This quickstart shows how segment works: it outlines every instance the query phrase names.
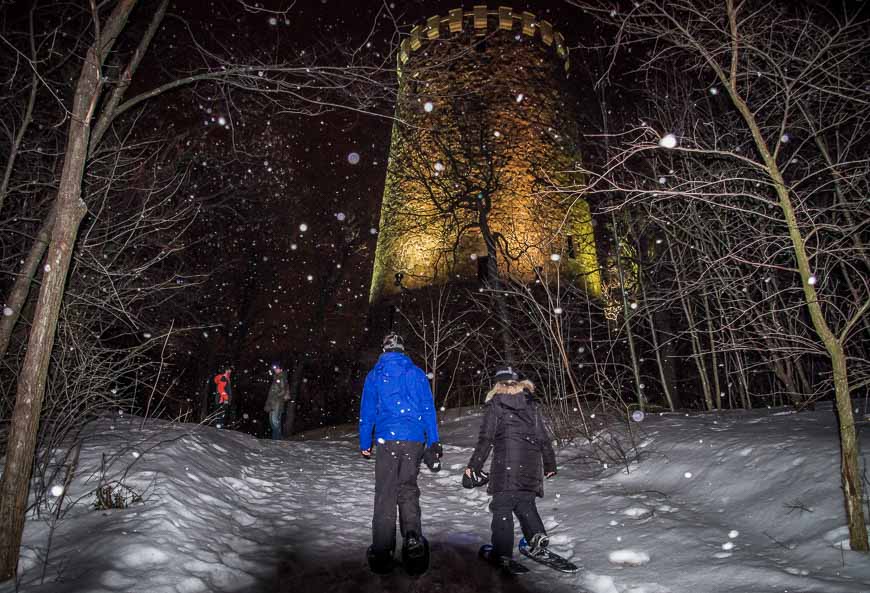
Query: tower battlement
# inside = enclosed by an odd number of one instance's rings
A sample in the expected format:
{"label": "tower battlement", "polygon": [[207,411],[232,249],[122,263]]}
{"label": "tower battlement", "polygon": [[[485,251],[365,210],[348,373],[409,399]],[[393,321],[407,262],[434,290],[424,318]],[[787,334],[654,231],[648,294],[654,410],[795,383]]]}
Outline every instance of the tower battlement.
{"label": "tower battlement", "polygon": [[471,11],[465,11],[461,8],[451,9],[446,17],[435,15],[428,18],[425,23],[413,27],[408,38],[401,42],[397,59],[397,66],[400,76],[404,66],[410,58],[413,52],[421,48],[425,41],[441,39],[452,34],[473,31],[475,35],[481,36],[498,31],[514,31],[526,37],[538,39],[544,46],[553,47],[557,56],[563,60],[565,72],[570,69],[569,53],[563,35],[554,29],[548,20],[538,20],[532,12],[514,13],[512,8],[501,6],[496,9],[490,9],[484,5],[475,5]]}

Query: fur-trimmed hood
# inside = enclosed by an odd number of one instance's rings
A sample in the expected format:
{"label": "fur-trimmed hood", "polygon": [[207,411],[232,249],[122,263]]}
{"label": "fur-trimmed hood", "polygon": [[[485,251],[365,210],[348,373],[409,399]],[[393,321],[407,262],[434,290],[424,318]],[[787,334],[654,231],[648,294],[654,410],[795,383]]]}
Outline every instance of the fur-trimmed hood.
{"label": "fur-trimmed hood", "polygon": [[485,402],[489,402],[495,395],[512,395],[519,394],[526,392],[533,394],[535,389],[534,384],[528,380],[523,380],[521,381],[503,381],[497,382],[493,388],[487,393]]}

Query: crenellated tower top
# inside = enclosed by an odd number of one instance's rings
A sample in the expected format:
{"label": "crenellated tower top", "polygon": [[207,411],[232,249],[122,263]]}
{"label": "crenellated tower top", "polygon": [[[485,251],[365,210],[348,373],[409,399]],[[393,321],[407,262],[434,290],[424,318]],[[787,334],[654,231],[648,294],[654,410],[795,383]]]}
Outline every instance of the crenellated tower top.
{"label": "crenellated tower top", "polygon": [[425,41],[441,39],[458,33],[471,32],[480,37],[496,31],[516,31],[518,35],[537,39],[547,47],[553,47],[558,57],[563,60],[565,72],[570,68],[569,53],[563,35],[554,29],[548,20],[538,20],[532,12],[515,13],[511,7],[500,6],[496,9],[490,9],[484,5],[475,5],[471,11],[466,11],[461,8],[451,9],[446,17],[435,15],[428,18],[424,24],[419,24],[412,28],[410,36],[402,41],[399,48],[397,68],[400,76],[403,67],[411,57],[412,52],[420,49]]}

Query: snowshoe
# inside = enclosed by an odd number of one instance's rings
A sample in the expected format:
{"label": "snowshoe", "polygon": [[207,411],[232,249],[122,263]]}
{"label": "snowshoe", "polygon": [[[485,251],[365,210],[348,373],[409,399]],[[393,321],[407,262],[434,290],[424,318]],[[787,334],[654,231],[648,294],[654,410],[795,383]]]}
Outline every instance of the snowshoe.
{"label": "snowshoe", "polygon": [[371,571],[377,574],[389,574],[393,569],[395,564],[392,550],[374,551],[370,546],[367,551],[367,559]]}
{"label": "snowshoe", "polygon": [[528,573],[529,569],[523,565],[509,558],[497,557],[493,556],[492,551],[494,547],[490,544],[485,544],[480,547],[479,556],[481,558],[491,565],[500,569],[504,574],[513,575]]}
{"label": "snowshoe", "polygon": [[429,544],[426,538],[413,532],[408,532],[404,539],[402,551],[402,561],[403,567],[406,573],[411,576],[417,576],[421,575],[427,571],[429,566]]}
{"label": "snowshoe", "polygon": [[554,569],[560,572],[571,573],[578,571],[579,567],[567,559],[549,550],[546,545],[548,541],[545,536],[535,541],[536,546],[530,546],[529,542],[524,538],[521,539],[518,546],[520,553],[534,561]]}

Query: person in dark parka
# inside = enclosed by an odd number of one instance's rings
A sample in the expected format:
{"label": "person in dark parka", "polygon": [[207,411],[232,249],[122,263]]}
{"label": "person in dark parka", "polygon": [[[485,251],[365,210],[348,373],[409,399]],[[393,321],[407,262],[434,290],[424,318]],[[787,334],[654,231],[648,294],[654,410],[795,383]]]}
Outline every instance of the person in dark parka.
{"label": "person in dark parka", "polygon": [[516,515],[531,553],[535,554],[547,546],[549,542],[544,526],[536,507],[535,498],[543,496],[543,477],[549,478],[557,474],[555,454],[540,412],[534,400],[534,386],[529,380],[520,381],[512,368],[508,367],[498,370],[494,377],[495,385],[487,395],[485,412],[477,444],[465,471],[466,478],[478,480],[490,451],[494,449],[487,490],[493,497],[489,507],[492,512],[492,550],[490,558],[494,563],[503,563],[512,557],[514,545],[514,514]]}

